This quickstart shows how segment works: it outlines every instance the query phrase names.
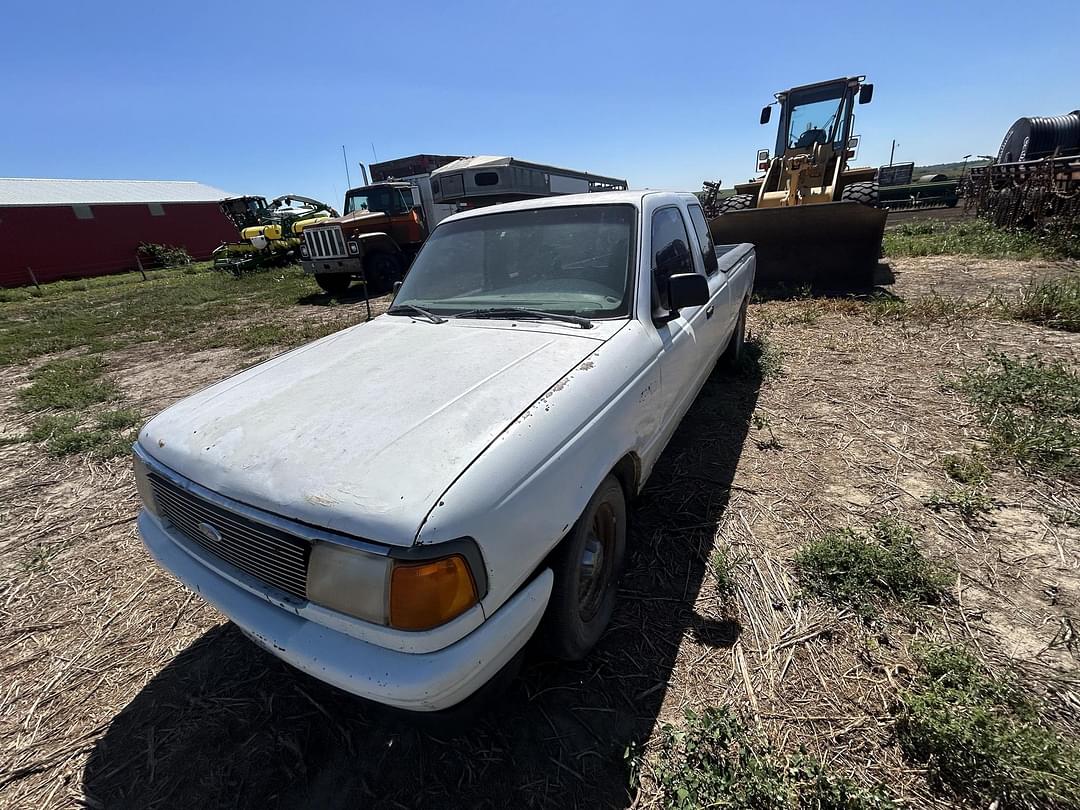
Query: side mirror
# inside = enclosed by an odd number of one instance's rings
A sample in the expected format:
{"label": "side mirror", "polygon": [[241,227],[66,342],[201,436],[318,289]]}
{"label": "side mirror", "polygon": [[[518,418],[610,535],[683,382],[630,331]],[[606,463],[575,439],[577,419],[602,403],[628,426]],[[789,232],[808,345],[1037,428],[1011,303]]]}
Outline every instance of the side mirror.
{"label": "side mirror", "polygon": [[400,290],[402,283],[401,281],[395,281],[392,286],[392,293],[395,298]]}
{"label": "side mirror", "polygon": [[870,103],[872,99],[874,86],[873,84],[863,84],[860,89],[858,101],[859,105]]}
{"label": "side mirror", "polygon": [[760,115],[760,124],[764,125],[770,121],[771,117],[771,105],[766,105],[768,106],[763,107]]}
{"label": "side mirror", "polygon": [[857,158],[860,136],[855,135],[849,138],[847,145],[846,158],[849,160],[853,160]]}
{"label": "side mirror", "polygon": [[709,299],[708,281],[704,276],[698,273],[684,273],[670,276],[668,280],[668,293],[669,307],[672,312],[677,312],[685,308],[701,306],[707,303]]}

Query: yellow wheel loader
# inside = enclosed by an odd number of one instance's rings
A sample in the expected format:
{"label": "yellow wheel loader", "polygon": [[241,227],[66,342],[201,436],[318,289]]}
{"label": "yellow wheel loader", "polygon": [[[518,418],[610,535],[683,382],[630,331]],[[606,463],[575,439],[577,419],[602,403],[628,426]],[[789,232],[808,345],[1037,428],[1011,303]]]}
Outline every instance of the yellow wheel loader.
{"label": "yellow wheel loader", "polygon": [[[717,200],[710,227],[717,244],[752,242],[757,248],[757,282],[764,284],[808,284],[837,288],[872,285],[880,252],[887,212],[878,207],[875,168],[852,168],[848,163],[855,158],[859,139],[853,134],[854,106],[870,102],[874,88],[861,76],[843,78],[797,87],[776,94],[779,122],[774,157],[765,149],[757,153],[757,170],[764,175],[735,187],[736,195]],[[760,123],[767,124],[771,117],[773,104],[762,109]]]}

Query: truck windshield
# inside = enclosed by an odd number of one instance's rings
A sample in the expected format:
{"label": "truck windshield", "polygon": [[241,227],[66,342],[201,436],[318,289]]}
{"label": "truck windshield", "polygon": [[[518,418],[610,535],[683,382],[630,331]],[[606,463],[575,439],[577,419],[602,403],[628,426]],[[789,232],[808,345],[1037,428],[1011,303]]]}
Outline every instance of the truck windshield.
{"label": "truck windshield", "polygon": [[344,213],[347,214],[359,211],[379,212],[394,215],[407,214],[411,206],[411,189],[403,189],[392,187],[379,188],[359,189],[348,193],[346,199]]}
{"label": "truck windshield", "polygon": [[438,315],[449,315],[491,307],[520,307],[591,318],[625,317],[630,311],[630,267],[636,209],[626,205],[582,205],[488,214],[439,225],[414,261],[393,304],[418,306]]}
{"label": "truck windshield", "polygon": [[788,97],[789,115],[786,148],[812,148],[815,143],[830,143],[837,140],[836,131],[838,123],[841,119],[846,87],[843,83],[823,87],[811,88],[793,93]]}

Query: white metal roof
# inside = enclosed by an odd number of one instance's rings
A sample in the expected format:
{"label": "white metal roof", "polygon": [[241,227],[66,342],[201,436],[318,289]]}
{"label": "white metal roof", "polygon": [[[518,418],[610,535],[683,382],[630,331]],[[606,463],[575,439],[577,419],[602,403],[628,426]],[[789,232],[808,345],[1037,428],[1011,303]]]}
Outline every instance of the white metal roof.
{"label": "white metal roof", "polygon": [[432,174],[440,174],[463,170],[468,168],[509,166],[513,158],[508,156],[501,156],[481,155],[460,158],[443,165],[432,172]]}
{"label": "white metal roof", "polygon": [[193,181],[104,180],[15,178],[0,178],[0,206],[42,206],[53,205],[139,203],[169,203],[219,201],[232,195],[222,190]]}

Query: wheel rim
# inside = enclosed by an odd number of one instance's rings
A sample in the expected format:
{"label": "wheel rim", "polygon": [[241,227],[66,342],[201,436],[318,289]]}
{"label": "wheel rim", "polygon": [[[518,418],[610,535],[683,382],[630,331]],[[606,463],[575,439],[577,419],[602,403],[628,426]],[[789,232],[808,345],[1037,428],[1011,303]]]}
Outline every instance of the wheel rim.
{"label": "wheel rim", "polygon": [[611,579],[617,524],[615,513],[610,504],[604,502],[598,506],[593,515],[579,561],[578,574],[578,601],[579,613],[583,621],[588,622],[597,614],[608,591]]}

